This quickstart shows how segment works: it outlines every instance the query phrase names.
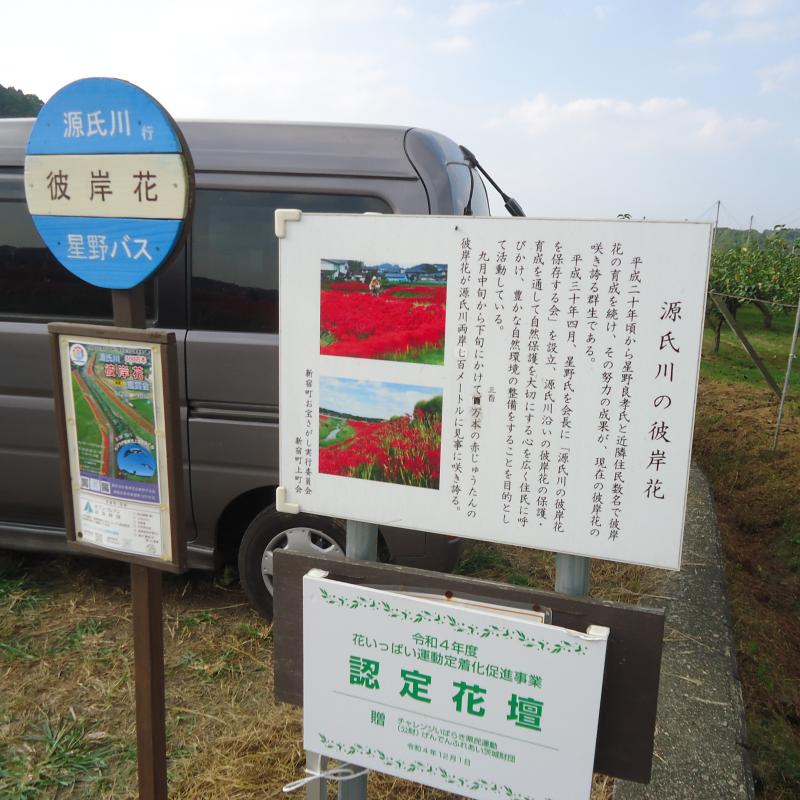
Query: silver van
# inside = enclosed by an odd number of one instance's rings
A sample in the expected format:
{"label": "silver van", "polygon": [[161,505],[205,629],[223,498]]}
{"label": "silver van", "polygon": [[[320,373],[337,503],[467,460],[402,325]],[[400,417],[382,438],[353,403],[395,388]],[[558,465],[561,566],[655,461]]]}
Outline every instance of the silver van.
{"label": "silver van", "polygon": [[[196,168],[196,203],[188,243],[178,257],[147,286],[147,324],[176,331],[179,357],[189,566],[210,569],[238,560],[240,579],[251,602],[269,617],[272,609],[272,553],[280,547],[343,557],[346,539],[341,525],[326,517],[279,515],[273,505],[278,476],[278,270],[272,214],[276,208],[298,208],[308,212],[489,215],[486,187],[453,141],[434,132],[413,128],[346,125],[204,122],[181,122]],[[33,120],[0,120],[0,548],[63,552],[65,544],[46,323],[55,320],[111,323],[111,292],[80,282],[54,260],[36,233],[25,204],[22,174],[25,148]],[[397,563],[443,570],[451,569],[459,553],[459,539],[384,528],[381,532],[381,555]]]}

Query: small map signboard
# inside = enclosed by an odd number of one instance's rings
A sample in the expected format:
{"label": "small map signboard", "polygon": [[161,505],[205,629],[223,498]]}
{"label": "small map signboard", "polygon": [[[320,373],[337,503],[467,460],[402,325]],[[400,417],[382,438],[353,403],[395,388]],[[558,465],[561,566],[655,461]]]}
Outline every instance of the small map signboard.
{"label": "small map signboard", "polygon": [[712,231],[708,223],[322,215],[278,210],[275,228],[280,239],[281,349],[280,508],[673,569],[679,569]]}
{"label": "small map signboard", "polygon": [[144,91],[126,81],[108,78],[87,78],[62,87],[42,108],[30,135],[26,156],[24,177],[28,207],[41,238],[61,264],[78,277],[94,285],[112,289],[133,288],[164,265],[181,242],[192,202],[193,173],[190,155],[178,128],[163,107]]}
{"label": "small map signboard", "polygon": [[332,580],[316,569],[304,577],[303,629],[304,665],[304,746],[308,750],[468,797],[490,800],[574,800],[589,798],[607,641],[609,628],[592,627],[584,634],[513,614],[467,607]]}
{"label": "small map signboard", "polygon": [[65,461],[65,511],[68,541],[75,548],[172,571],[182,571],[185,561],[185,547],[180,524],[180,468],[182,461],[178,442],[177,397],[170,397],[170,382],[175,372],[174,334],[161,331],[52,323],[49,328],[52,338],[57,412],[62,420],[63,450],[69,456]]}

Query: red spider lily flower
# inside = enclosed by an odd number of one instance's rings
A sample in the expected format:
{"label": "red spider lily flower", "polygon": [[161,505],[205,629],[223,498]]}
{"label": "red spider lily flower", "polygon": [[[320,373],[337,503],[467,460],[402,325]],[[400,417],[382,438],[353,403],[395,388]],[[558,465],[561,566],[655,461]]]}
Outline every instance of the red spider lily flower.
{"label": "red spider lily flower", "polygon": [[333,342],[321,346],[320,354],[367,358],[413,357],[413,352],[427,348],[442,348],[444,344],[446,287],[429,287],[403,286],[391,287],[376,297],[372,296],[365,285],[354,282],[324,284],[321,292],[320,317],[320,328]]}
{"label": "red spider lily flower", "polygon": [[355,432],[354,436],[333,445],[319,447],[319,468],[322,473],[431,488],[439,488],[441,439],[441,416],[421,413],[389,421],[376,423],[354,420],[347,421]]}

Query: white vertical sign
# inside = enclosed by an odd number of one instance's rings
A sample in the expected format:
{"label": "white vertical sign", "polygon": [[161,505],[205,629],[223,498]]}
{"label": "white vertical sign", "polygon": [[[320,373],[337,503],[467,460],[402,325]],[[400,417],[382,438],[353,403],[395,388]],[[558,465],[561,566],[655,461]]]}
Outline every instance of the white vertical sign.
{"label": "white vertical sign", "polygon": [[584,634],[503,613],[468,608],[330,580],[313,571],[304,577],[304,748],[334,758],[472,798],[487,800],[575,800],[589,798],[608,630],[594,627]]}

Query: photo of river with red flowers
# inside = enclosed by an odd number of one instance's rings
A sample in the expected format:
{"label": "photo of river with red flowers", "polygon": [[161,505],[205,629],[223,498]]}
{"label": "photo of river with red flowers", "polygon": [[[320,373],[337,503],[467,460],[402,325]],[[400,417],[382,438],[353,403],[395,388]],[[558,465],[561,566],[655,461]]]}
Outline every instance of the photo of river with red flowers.
{"label": "photo of river with red flowers", "polygon": [[319,444],[319,471],[324,474],[378,481],[432,489],[439,489],[442,415],[442,388],[326,377],[322,376],[320,381]]}
{"label": "photo of river with red flowers", "polygon": [[410,265],[401,265],[393,263],[367,264],[363,261],[322,259],[321,266],[320,327],[320,354],[441,365],[444,361],[447,265],[442,264],[421,263]]}

